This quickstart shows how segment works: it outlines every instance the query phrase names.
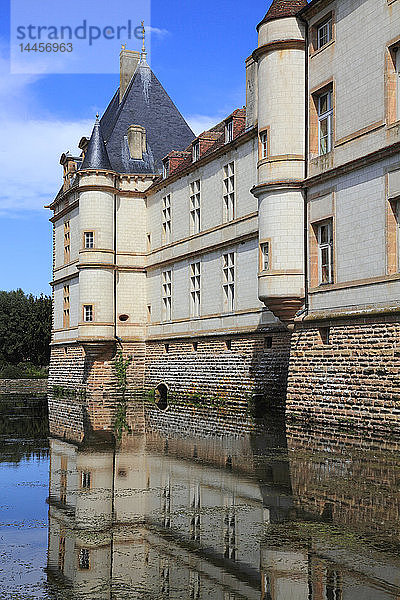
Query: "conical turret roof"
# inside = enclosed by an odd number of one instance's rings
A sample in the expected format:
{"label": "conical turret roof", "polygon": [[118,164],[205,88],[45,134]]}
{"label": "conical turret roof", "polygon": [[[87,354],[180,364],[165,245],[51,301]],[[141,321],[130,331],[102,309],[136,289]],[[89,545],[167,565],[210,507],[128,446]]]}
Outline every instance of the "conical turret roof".
{"label": "conical turret roof", "polygon": [[264,18],[257,27],[257,29],[264,23],[276,19],[295,16],[299,11],[307,5],[307,0],[273,0],[273,1],[267,13]]}
{"label": "conical turret roof", "polygon": [[100,123],[97,115],[97,118],[93,130],[81,169],[93,169],[112,170],[111,164],[108,155],[100,127]]}
{"label": "conical turret roof", "polygon": [[[185,150],[195,137],[193,132],[147,63],[144,54],[125,92],[120,103],[118,89],[101,119],[101,130],[103,137],[106,142],[108,155],[113,169],[120,173],[156,173],[162,171],[162,159],[173,150]],[[131,159],[127,138],[127,133],[130,125],[141,125],[146,131],[147,152],[143,153],[143,160]]]}

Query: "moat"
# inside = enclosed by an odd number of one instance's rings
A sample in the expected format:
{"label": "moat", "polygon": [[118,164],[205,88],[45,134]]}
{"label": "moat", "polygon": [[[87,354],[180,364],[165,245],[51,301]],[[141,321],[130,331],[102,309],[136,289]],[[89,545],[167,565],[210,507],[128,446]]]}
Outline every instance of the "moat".
{"label": "moat", "polygon": [[3,399],[0,405],[0,600],[129,600],[187,599],[246,600],[398,600],[400,596],[400,439],[318,427],[311,428],[271,416],[251,432],[236,427],[234,435],[209,435],[199,422],[197,428],[180,427],[176,418],[171,427],[166,427],[167,419],[153,421],[139,434],[124,434],[120,442],[108,431],[94,431],[89,423],[80,442],[50,435],[45,404]]}

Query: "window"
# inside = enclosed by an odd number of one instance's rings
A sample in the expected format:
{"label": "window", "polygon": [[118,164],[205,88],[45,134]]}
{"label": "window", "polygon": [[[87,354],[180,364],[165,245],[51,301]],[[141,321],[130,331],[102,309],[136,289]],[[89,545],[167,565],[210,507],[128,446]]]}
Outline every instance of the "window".
{"label": "window", "polygon": [[93,305],[84,305],[83,308],[83,312],[84,322],[93,322]]}
{"label": "window", "polygon": [[150,252],[151,250],[151,234],[147,234],[146,239],[146,243],[147,251]]}
{"label": "window", "polygon": [[172,306],[171,302],[172,298],[172,274],[171,270],[162,272],[162,301],[163,321],[170,321],[172,317]]}
{"label": "window", "polygon": [[260,159],[262,159],[267,158],[269,154],[268,149],[268,141],[269,143],[268,136],[268,131],[264,131],[260,133]]}
{"label": "window", "polygon": [[201,515],[201,501],[200,484],[195,485],[191,486],[190,493],[190,510],[191,514],[190,523],[190,537],[192,541],[200,542]]}
{"label": "window", "polygon": [[200,309],[201,295],[200,291],[201,285],[201,263],[197,262],[190,265],[190,284],[191,306],[191,316],[196,317],[200,316]]}
{"label": "window", "polygon": [[200,144],[197,140],[197,142],[193,144],[192,153],[192,161],[195,162],[200,159]]}
{"label": "window", "polygon": [[94,233],[92,232],[85,232],[84,235],[84,245],[85,249],[90,249],[94,248]]}
{"label": "window", "polygon": [[90,569],[90,550],[86,548],[81,548],[79,552],[79,568],[83,570],[87,570]]}
{"label": "window", "polygon": [[232,560],[236,560],[236,518],[234,500],[232,499],[232,504],[225,507],[224,526],[224,554],[225,558]]}
{"label": "window", "polygon": [[164,179],[168,177],[169,173],[169,161],[168,159],[163,161],[163,177]]}
{"label": "window", "polygon": [[200,232],[200,206],[201,198],[200,200],[201,187],[200,180],[197,180],[190,184],[190,233],[195,234]]}
{"label": "window", "polygon": [[151,305],[147,305],[147,323],[150,323],[151,321],[152,308]]}
{"label": "window", "polygon": [[322,155],[329,153],[333,148],[333,96],[332,89],[331,89],[319,95],[317,99],[318,105],[318,134],[319,154]]}
{"label": "window", "polygon": [[171,197],[172,196],[168,195],[162,199],[162,240],[164,244],[169,244],[171,240]]}
{"label": "window", "polygon": [[65,221],[64,224],[64,263],[69,263],[70,261],[70,221]]}
{"label": "window", "polygon": [[231,252],[223,255],[223,279],[224,301],[225,307],[230,311],[234,311],[235,299],[235,252]]}
{"label": "window", "polygon": [[81,474],[81,488],[86,490],[91,488],[91,472],[89,471],[82,471]]}
{"label": "window", "polygon": [[59,538],[59,542],[58,563],[58,567],[59,569],[63,574],[64,570],[65,562],[65,558],[66,538],[64,532],[62,532]]}
{"label": "window", "polygon": [[70,324],[70,290],[69,285],[64,285],[63,288],[63,328],[65,329],[69,328]]}
{"label": "window", "polygon": [[316,49],[320,49],[332,40],[332,16],[330,15],[328,19],[324,20],[321,24],[317,25],[316,30]]}
{"label": "window", "polygon": [[264,349],[271,349],[273,344],[273,338],[271,336],[267,336],[264,341]]}
{"label": "window", "polygon": [[229,222],[235,218],[235,164],[236,163],[232,162],[224,167],[224,179],[223,183],[224,189],[224,221]]}
{"label": "window", "polygon": [[270,241],[266,241],[260,244],[260,271],[269,271],[270,269]]}
{"label": "window", "polygon": [[233,119],[230,119],[226,124],[226,129],[225,133],[226,143],[228,143],[232,141],[233,139],[234,130],[233,125]]}
{"label": "window", "polygon": [[318,250],[319,283],[321,285],[333,283],[334,279],[333,250],[333,224],[331,220],[319,225],[317,230]]}
{"label": "window", "polygon": [[60,503],[65,505],[66,504],[67,496],[67,473],[68,475],[67,466],[67,458],[63,456],[62,458],[61,456],[60,475]]}

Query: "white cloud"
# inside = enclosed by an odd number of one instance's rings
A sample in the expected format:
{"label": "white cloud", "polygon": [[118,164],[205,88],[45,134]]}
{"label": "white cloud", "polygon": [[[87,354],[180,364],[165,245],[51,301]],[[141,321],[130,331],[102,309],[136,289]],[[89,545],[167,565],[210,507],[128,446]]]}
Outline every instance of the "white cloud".
{"label": "white cloud", "polygon": [[51,202],[61,185],[62,179],[61,167],[58,163],[60,155],[69,149],[73,153],[78,152],[77,144],[83,135],[90,135],[93,122],[87,121],[68,122],[53,120],[18,121],[13,119],[5,122],[0,119],[0,124],[3,142],[0,146],[0,171],[1,175],[0,198],[0,214],[12,216],[16,216],[22,211],[42,210],[44,205]]}
{"label": "white cloud", "polygon": [[163,38],[169,35],[170,35],[170,31],[166,29],[159,28],[150,26],[146,26],[146,31],[151,33],[153,35]]}
{"label": "white cloud", "polygon": [[38,76],[14,75],[9,74],[9,65],[0,48],[0,178],[0,216],[24,217],[27,211],[35,211],[42,210],[44,204],[48,204],[54,197],[61,185],[61,167],[58,163],[60,155],[65,151],[78,152],[77,145],[82,135],[90,135],[94,123],[86,120],[62,121],[50,115],[45,119],[28,119],[26,115],[32,113],[35,100],[30,91],[31,84],[38,80]]}
{"label": "white cloud", "polygon": [[186,120],[196,135],[198,135],[203,132],[207,131],[219,123],[226,115],[221,116],[221,115],[212,116],[202,115],[194,114],[196,115],[190,115],[186,117],[185,116]]}

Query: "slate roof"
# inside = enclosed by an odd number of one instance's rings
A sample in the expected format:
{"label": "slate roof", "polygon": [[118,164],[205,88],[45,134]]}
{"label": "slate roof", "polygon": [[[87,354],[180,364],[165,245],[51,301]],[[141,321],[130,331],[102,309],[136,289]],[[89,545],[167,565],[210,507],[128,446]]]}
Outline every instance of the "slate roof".
{"label": "slate roof", "polygon": [[258,24],[257,29],[264,23],[272,20],[281,18],[294,16],[302,9],[307,5],[307,0],[273,0],[273,1],[267,13],[262,21]]}
{"label": "slate roof", "polygon": [[[191,142],[196,137],[145,60],[142,58],[120,104],[118,89],[115,94],[100,121],[100,129],[105,142],[109,159],[113,170],[120,173],[157,173],[162,171],[162,160],[171,150],[184,150]],[[141,161],[130,158],[127,136],[129,126],[134,124],[140,125],[146,129],[147,141],[147,151]]]}
{"label": "slate roof", "polygon": [[108,155],[102,134],[100,128],[100,123],[97,117],[93,130],[88,146],[83,163],[82,164],[81,169],[97,169],[112,170],[111,164]]}

